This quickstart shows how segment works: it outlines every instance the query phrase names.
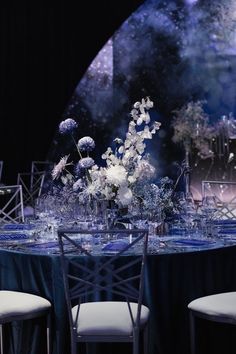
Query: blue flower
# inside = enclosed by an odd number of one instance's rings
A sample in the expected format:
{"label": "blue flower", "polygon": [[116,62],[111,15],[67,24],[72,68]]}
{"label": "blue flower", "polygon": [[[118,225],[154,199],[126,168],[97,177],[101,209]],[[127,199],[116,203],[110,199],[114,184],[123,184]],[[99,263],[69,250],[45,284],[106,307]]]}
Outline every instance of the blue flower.
{"label": "blue flower", "polygon": [[78,140],[78,146],[79,150],[83,151],[87,151],[87,152],[91,151],[95,148],[95,144],[94,140],[90,137],[88,136],[86,136]]}
{"label": "blue flower", "polygon": [[87,158],[82,158],[79,162],[80,167],[83,169],[87,169],[92,167],[95,163],[93,159],[89,157],[85,157]]}
{"label": "blue flower", "polygon": [[83,169],[80,165],[80,162],[78,162],[75,166],[74,171],[76,176],[78,177],[82,177],[85,173],[84,168]]}
{"label": "blue flower", "polygon": [[65,119],[67,120],[62,121],[59,125],[59,132],[62,134],[66,134],[71,132],[78,127],[78,125],[76,121],[70,118]]}

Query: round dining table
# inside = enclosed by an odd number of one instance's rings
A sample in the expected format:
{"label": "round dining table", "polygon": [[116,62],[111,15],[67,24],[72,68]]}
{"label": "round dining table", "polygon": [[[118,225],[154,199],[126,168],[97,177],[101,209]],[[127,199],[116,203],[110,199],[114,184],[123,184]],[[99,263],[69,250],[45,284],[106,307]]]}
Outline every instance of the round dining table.
{"label": "round dining table", "polygon": [[[145,275],[145,282],[143,303],[149,307],[150,311],[149,336],[149,354],[190,354],[189,316],[187,306],[189,302],[198,297],[219,292],[236,291],[236,240],[226,243],[222,241],[210,242],[210,246],[200,247],[188,247],[188,243],[180,247],[174,240],[162,237],[157,248],[149,247]],[[34,243],[9,243],[0,242],[0,289],[29,292],[46,298],[52,303],[52,325],[51,330],[52,354],[70,354],[70,345],[68,320],[59,253],[55,247],[36,247]],[[5,327],[4,332],[5,354],[21,353],[40,354],[46,353],[46,325],[43,319],[37,319],[19,323],[14,323]],[[230,326],[209,324],[199,320],[197,327],[197,341],[200,353],[230,353],[236,346],[234,339],[234,330]],[[91,353],[101,354],[112,353],[132,353],[131,344],[127,343],[100,344],[91,344]],[[81,353],[86,352],[83,347]]]}

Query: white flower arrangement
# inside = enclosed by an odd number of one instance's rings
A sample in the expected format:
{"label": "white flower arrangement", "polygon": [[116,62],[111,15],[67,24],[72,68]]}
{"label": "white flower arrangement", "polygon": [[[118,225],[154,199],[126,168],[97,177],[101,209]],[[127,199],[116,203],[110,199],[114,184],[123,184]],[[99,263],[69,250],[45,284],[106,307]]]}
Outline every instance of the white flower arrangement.
{"label": "white flower arrangement", "polygon": [[[54,180],[61,178],[64,185],[70,184],[74,192],[78,193],[78,197],[82,201],[89,197],[92,197],[97,199],[114,200],[118,206],[125,207],[129,205],[135,196],[134,194],[135,186],[143,180],[148,181],[154,177],[155,169],[149,161],[149,157],[145,152],[146,145],[145,141],[152,138],[155,133],[159,130],[161,123],[155,121],[151,124],[151,118],[148,111],[153,107],[153,102],[147,97],[134,104],[130,114],[132,119],[129,123],[127,133],[124,141],[120,138],[114,139],[115,148],[108,147],[102,157],[105,163],[105,167],[100,167],[96,165],[93,159],[89,156],[89,152],[95,148],[95,141],[90,137],[84,137],[80,139],[76,145],[79,157],[79,162],[75,165],[74,174],[67,170],[69,156],[64,156],[54,168],[52,172],[52,176]],[[59,129],[62,134],[72,133],[74,129],[79,125],[69,117],[68,119],[60,123]],[[84,152],[88,153],[86,157],[81,156]]]}
{"label": "white flower arrangement", "polygon": [[172,140],[176,143],[182,143],[185,149],[185,151],[190,152],[192,148],[196,149],[200,158],[205,159],[213,156],[213,152],[210,147],[210,142],[215,134],[214,129],[209,124],[209,119],[208,115],[204,112],[203,107],[203,101],[199,101],[193,102],[191,101],[178,110],[173,111],[174,115],[172,126],[174,130],[174,134]]}

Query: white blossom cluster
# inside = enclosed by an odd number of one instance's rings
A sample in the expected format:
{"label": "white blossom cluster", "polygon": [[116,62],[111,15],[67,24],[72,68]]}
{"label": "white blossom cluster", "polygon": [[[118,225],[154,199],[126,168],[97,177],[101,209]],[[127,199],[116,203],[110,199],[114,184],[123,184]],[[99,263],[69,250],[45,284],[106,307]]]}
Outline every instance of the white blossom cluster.
{"label": "white blossom cluster", "polygon": [[173,141],[176,143],[183,143],[185,150],[190,152],[191,148],[194,148],[198,151],[198,155],[203,159],[205,159],[213,156],[213,152],[210,147],[210,142],[215,133],[214,129],[209,124],[209,119],[208,115],[204,112],[203,107],[203,101],[199,101],[193,102],[191,101],[178,110],[173,111],[175,115],[173,121],[172,126],[174,130]]}
{"label": "white blossom cluster", "polygon": [[150,180],[155,175],[155,169],[151,164],[147,155],[144,154],[146,145],[144,140],[151,139],[160,127],[160,122],[154,122],[151,125],[151,119],[148,110],[153,107],[153,103],[147,96],[147,98],[135,103],[130,114],[132,118],[129,124],[124,142],[120,137],[114,140],[116,146],[113,150],[110,146],[102,156],[106,163],[106,167],[93,166],[89,171],[91,181],[87,185],[82,192],[82,194],[92,195],[95,197],[103,198],[107,200],[114,200],[120,206],[128,206],[132,201],[134,197],[133,191],[135,184],[143,179]]}
{"label": "white blossom cluster", "polygon": [[[82,157],[81,152],[81,140],[88,153],[95,145],[91,138],[87,137],[80,139],[77,147],[79,154],[79,161],[75,167],[75,176],[67,172],[65,176],[61,176],[63,184],[71,184],[74,192],[78,193],[79,198],[83,200],[90,196],[98,199],[113,200],[120,206],[124,207],[129,205],[135,196],[134,195],[135,184],[139,183],[143,180],[147,181],[152,179],[155,173],[155,169],[150,162],[148,156],[145,152],[146,145],[145,141],[152,138],[155,133],[159,130],[161,124],[158,122],[152,122],[148,111],[153,107],[153,102],[147,97],[134,104],[130,114],[132,119],[129,123],[125,139],[117,138],[114,140],[115,148],[108,147],[102,157],[105,162],[105,167],[100,167],[96,165],[91,157]],[[68,163],[68,156],[65,156],[54,168],[52,175],[54,179],[58,178],[65,170]]]}

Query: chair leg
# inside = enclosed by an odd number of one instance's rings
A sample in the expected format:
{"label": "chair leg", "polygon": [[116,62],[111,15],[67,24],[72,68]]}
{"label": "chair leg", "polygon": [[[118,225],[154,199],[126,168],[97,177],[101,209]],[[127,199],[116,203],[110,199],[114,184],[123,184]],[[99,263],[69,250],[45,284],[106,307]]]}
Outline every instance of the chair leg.
{"label": "chair leg", "polygon": [[148,354],[148,338],[149,334],[148,325],[146,325],[143,331],[143,350],[144,354]]}
{"label": "chair leg", "polygon": [[3,354],[3,324],[0,324],[0,354]]}
{"label": "chair leg", "polygon": [[51,316],[50,312],[47,316],[47,354],[50,354],[51,352]]}
{"label": "chair leg", "polygon": [[133,354],[138,354],[139,352],[139,330],[135,329],[134,328],[133,335]]}
{"label": "chair leg", "polygon": [[71,335],[70,333],[71,339],[71,354],[78,354],[77,349],[77,341],[76,343],[74,332],[73,334],[71,329]]}
{"label": "chair leg", "polygon": [[191,310],[190,312],[190,316],[189,314],[190,322],[190,350],[191,354],[196,354],[196,340],[195,336],[196,338],[195,329],[195,317]]}

